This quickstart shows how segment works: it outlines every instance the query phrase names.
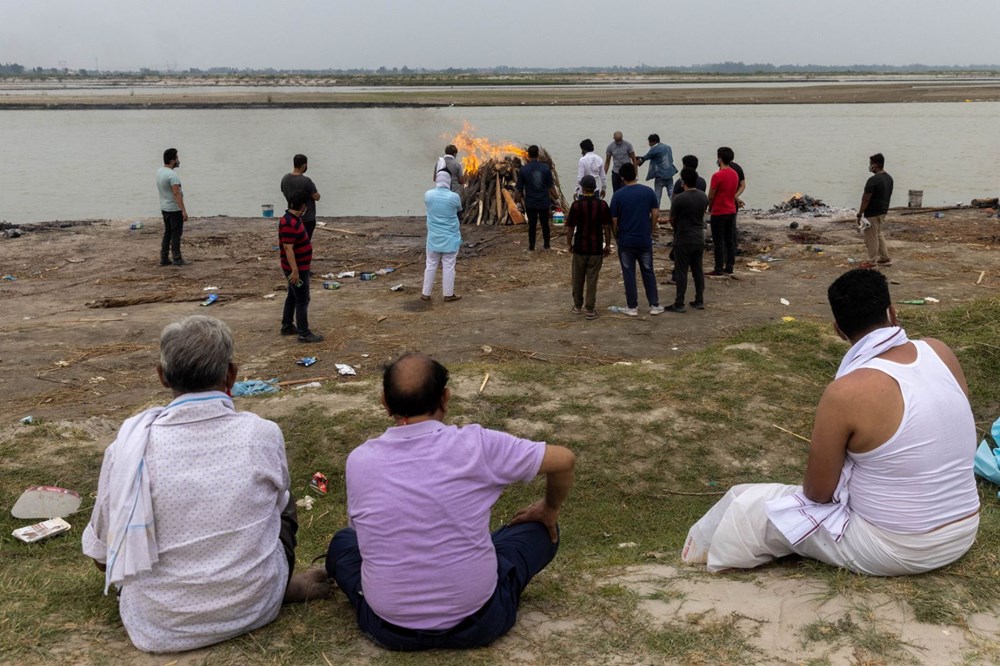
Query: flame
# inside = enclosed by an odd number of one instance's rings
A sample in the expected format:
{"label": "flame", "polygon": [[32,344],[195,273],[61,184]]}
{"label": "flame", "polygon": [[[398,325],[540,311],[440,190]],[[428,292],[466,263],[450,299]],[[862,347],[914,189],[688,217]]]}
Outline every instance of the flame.
{"label": "flame", "polygon": [[478,172],[483,163],[492,159],[515,156],[525,160],[527,156],[526,149],[516,144],[510,143],[504,143],[494,144],[485,138],[474,136],[474,129],[468,121],[464,121],[462,130],[449,141],[458,148],[460,161],[464,171],[468,175],[473,175]]}
{"label": "flame", "polygon": [[801,199],[803,196],[803,194],[798,192],[793,195],[792,199]]}

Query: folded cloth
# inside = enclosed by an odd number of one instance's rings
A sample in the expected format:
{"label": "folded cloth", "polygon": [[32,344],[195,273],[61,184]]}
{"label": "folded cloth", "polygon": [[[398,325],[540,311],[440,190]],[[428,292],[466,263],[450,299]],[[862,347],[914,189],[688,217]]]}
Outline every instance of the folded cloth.
{"label": "folded cloth", "polygon": [[878,356],[895,347],[905,344],[909,341],[905,332],[900,326],[890,326],[876,329],[855,343],[844,356],[836,374],[837,380],[862,366]]}
{"label": "folded cloth", "polygon": [[158,553],[148,471],[145,465],[145,453],[149,438],[151,425],[164,409],[156,406],[125,421],[114,444],[115,456],[108,483],[109,506],[109,522],[106,542],[107,546],[105,595],[112,584],[119,585],[152,568],[158,560]]}
{"label": "folded cloth", "polygon": [[822,526],[835,541],[839,542],[843,536],[851,517],[848,508],[848,486],[854,462],[847,458],[844,463],[839,482],[829,503],[816,503],[806,497],[802,491],[766,502],[768,519],[782,534],[793,545],[798,543]]}

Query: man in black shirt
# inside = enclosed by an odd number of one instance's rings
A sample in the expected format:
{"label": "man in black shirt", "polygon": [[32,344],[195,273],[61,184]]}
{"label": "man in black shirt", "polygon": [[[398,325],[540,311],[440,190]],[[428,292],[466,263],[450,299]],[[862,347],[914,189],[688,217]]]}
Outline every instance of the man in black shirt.
{"label": "man in black shirt", "polygon": [[884,156],[880,153],[870,156],[869,170],[873,174],[866,183],[857,215],[859,222],[865,217],[870,225],[863,228],[863,235],[868,254],[867,266],[863,264],[862,267],[872,267],[876,265],[887,266],[891,264],[882,230],[882,226],[889,208],[893,187],[893,178],[884,169]]}
{"label": "man in black shirt", "polygon": [[670,211],[670,223],[674,230],[673,251],[675,262],[676,297],[674,303],[666,308],[667,311],[680,313],[686,311],[685,302],[688,269],[690,269],[695,285],[695,299],[689,304],[696,309],[704,309],[704,276],[702,263],[704,248],[704,215],[709,203],[706,194],[697,188],[699,178],[697,173],[693,168],[685,167],[680,174],[684,191],[673,198]]}
{"label": "man in black shirt", "polygon": [[553,200],[558,200],[558,194],[554,186],[554,181],[550,166],[538,160],[540,151],[537,145],[532,145],[527,148],[528,161],[520,168],[516,185],[523,201],[528,219],[529,251],[535,251],[537,226],[541,221],[544,249],[550,249],[550,238],[549,215]]}

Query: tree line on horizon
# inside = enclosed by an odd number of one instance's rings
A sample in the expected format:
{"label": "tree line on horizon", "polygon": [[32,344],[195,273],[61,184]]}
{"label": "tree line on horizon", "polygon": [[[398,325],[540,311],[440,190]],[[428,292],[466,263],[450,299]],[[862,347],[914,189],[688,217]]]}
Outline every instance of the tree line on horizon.
{"label": "tree line on horizon", "polygon": [[962,72],[1000,72],[1000,66],[983,64],[959,65],[932,65],[916,64],[900,65],[870,64],[836,65],[749,63],[727,61],[723,62],[680,66],[659,66],[643,64],[636,66],[570,67],[555,68],[498,66],[492,67],[447,68],[399,67],[357,68],[289,69],[216,67],[202,68],[192,67],[180,70],[172,67],[163,70],[144,67],[133,70],[98,70],[59,68],[27,67],[18,63],[0,63],[0,76],[28,77],[49,76],[118,76],[126,75],[155,76],[245,75],[382,76],[453,76],[482,75],[595,74],[714,74],[863,73],[868,74]]}

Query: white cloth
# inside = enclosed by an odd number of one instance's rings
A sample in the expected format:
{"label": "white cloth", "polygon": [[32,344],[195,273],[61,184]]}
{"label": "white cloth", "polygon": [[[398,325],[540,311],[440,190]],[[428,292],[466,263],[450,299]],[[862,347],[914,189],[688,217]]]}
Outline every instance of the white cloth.
{"label": "white cloth", "polygon": [[[150,427],[163,408],[155,406],[125,421],[116,440],[106,452],[105,461],[109,453],[114,452],[114,464],[109,466],[109,517],[105,554],[100,560],[106,564],[104,593],[106,596],[112,583],[119,586],[150,570],[158,560],[154,515],[150,490],[149,472],[144,462]],[[93,526],[88,524],[86,530],[91,532],[90,538],[94,538]]]}
{"label": "white cloth", "polygon": [[583,177],[587,175],[592,175],[599,184],[598,193],[606,190],[606,174],[604,170],[604,160],[594,152],[589,152],[581,157],[578,164],[578,174],[575,191],[578,194],[582,193],[580,182]]}
{"label": "white cloth", "polygon": [[457,253],[443,253],[431,251],[427,251],[426,255],[425,270],[422,291],[422,295],[431,296],[438,265],[442,265],[442,292],[445,297],[454,295],[455,277],[455,270]]}
{"label": "white cloth", "polygon": [[[216,391],[181,395],[162,411],[150,427],[144,467],[148,473],[159,558],[151,570],[123,582],[119,601],[121,618],[133,643],[141,650],[159,652],[190,650],[220,642],[268,624],[277,617],[288,580],[288,562],[279,540],[280,514],[288,502],[289,479],[282,435],[278,426],[253,414],[235,411],[231,399]],[[106,451],[92,517],[83,537],[83,553],[101,562],[107,555],[112,496],[118,492],[113,483],[125,476],[117,470],[123,440],[121,436]]]}
{"label": "white cloth", "polygon": [[897,534],[878,527],[855,514],[847,525],[842,540],[834,540],[825,529],[815,530],[797,544],[790,543],[769,521],[766,506],[769,502],[801,491],[801,487],[778,484],[746,484],[733,487],[691,530],[681,558],[691,564],[705,563],[709,571],[716,572],[731,568],[752,568],[794,553],[863,574],[882,576],[919,574],[950,564],[966,553],[975,540],[979,522],[978,514],[925,534]]}
{"label": "white cloth", "polygon": [[851,347],[845,355],[834,378],[838,379],[863,366],[876,357],[895,347],[905,344],[909,341],[905,332],[900,326],[890,326],[876,329],[862,338]]}
{"label": "white cloth", "polygon": [[[836,542],[840,540],[851,518],[851,513],[848,509],[849,485],[852,474],[853,462],[849,457],[844,463],[838,485],[829,503],[814,503],[802,491],[768,502],[767,513],[771,521],[790,543],[796,544],[822,525]],[[838,379],[863,366],[890,349],[908,342],[907,334],[900,326],[879,328],[866,335],[851,347],[845,355],[836,375]]]}

